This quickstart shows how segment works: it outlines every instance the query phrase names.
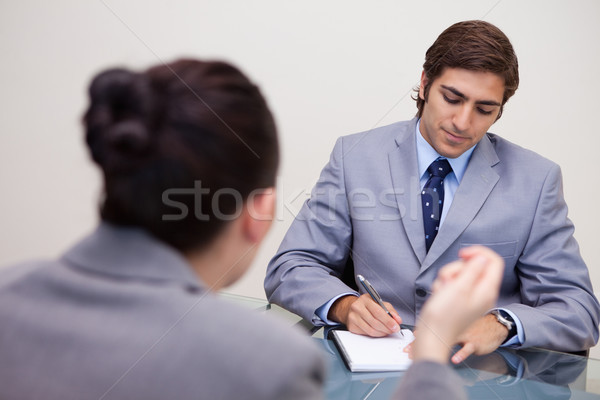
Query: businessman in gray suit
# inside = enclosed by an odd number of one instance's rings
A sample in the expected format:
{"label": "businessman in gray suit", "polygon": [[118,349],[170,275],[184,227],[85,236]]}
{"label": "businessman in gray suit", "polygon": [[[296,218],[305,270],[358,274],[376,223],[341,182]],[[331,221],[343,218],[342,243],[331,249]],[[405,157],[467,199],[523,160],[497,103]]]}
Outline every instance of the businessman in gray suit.
{"label": "businessman in gray suit", "polygon": [[[428,296],[437,273],[442,266],[455,260],[460,248],[479,243],[502,255],[506,264],[498,303],[494,309],[473,323],[461,337],[462,348],[451,358],[456,364],[472,354],[486,354],[501,346],[527,347],[535,346],[564,351],[586,350],[597,342],[600,307],[594,295],[587,268],[580,255],[562,192],[562,180],[559,165],[487,131],[501,115],[504,104],[518,88],[518,62],[510,41],[497,27],[482,21],[466,21],[455,24],[444,31],[427,52],[416,100],[418,111],[416,118],[338,139],[331,156],[308,200],[300,211],[268,267],[265,288],[269,300],[298,314],[318,325],[343,323],[353,332],[374,336],[383,336],[398,330],[398,323],[414,324]],[[349,271],[367,277],[388,303],[394,317],[388,315],[347,277]]]}

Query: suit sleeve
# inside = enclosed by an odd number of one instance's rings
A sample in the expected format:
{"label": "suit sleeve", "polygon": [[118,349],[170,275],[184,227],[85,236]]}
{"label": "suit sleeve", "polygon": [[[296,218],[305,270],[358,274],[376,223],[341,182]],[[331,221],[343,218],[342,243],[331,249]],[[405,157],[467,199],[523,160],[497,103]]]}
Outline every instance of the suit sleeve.
{"label": "suit sleeve", "polygon": [[408,369],[401,382],[395,394],[392,398],[396,400],[412,399],[433,400],[441,399],[448,400],[466,400],[467,396],[461,382],[460,378],[449,366],[430,361],[417,361]]}
{"label": "suit sleeve", "polygon": [[567,216],[567,206],[563,196],[561,171],[557,165],[553,165],[547,175],[541,191],[528,240],[516,266],[520,279],[522,304],[512,304],[505,307],[516,314],[523,324],[525,339],[523,347],[537,346],[562,351],[577,351],[586,349],[594,345],[598,339],[598,325],[600,308],[593,291],[587,268],[580,254],[578,245],[573,236],[574,226]]}
{"label": "suit sleeve", "polygon": [[269,301],[285,308],[316,324],[323,324],[315,314],[315,310],[336,296],[345,293],[357,293],[339,279],[350,254],[352,242],[352,226],[344,179],[344,167],[343,138],[339,138],[336,143],[329,162],[322,171],[319,179],[312,191],[310,199],[305,203],[286,234],[278,251],[269,264],[265,280],[265,291]]}

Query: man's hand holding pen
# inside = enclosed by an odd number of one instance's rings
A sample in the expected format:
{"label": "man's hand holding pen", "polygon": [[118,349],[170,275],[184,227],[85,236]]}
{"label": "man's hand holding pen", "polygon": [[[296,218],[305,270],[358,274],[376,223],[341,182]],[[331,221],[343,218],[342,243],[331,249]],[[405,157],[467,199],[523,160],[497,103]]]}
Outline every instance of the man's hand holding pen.
{"label": "man's hand holding pen", "polygon": [[331,319],[344,324],[348,330],[354,333],[375,337],[382,337],[399,331],[402,320],[397,312],[390,303],[383,302],[389,313],[381,306],[367,293],[357,297],[352,295],[341,297],[334,303],[330,309],[328,317]]}

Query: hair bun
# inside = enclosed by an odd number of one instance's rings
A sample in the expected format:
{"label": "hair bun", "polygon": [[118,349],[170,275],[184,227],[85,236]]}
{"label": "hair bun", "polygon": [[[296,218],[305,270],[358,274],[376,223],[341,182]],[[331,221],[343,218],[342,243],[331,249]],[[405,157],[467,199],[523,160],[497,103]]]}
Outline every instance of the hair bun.
{"label": "hair bun", "polygon": [[112,148],[120,152],[130,155],[134,155],[143,154],[148,147],[149,143],[149,134],[144,124],[138,120],[127,120],[114,125],[106,134],[106,139]]}
{"label": "hair bun", "polygon": [[92,104],[110,104],[116,106],[121,106],[134,105],[129,103],[141,91],[143,91],[143,81],[144,79],[142,75],[122,68],[113,68],[105,71],[96,76],[90,85],[89,92]]}
{"label": "hair bun", "polygon": [[120,68],[105,71],[99,74],[92,82],[89,89],[90,106],[84,118],[87,130],[86,137],[93,159],[105,170],[120,170],[132,167],[136,157],[146,155],[150,147],[151,135],[150,123],[153,113],[153,93],[148,78],[144,75]]}

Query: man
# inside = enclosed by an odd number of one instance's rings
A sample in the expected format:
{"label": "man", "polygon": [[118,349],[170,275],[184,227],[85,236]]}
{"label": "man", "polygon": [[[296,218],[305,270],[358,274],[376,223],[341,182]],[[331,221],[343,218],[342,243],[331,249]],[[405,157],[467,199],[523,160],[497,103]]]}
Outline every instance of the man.
{"label": "man", "polygon": [[[518,88],[518,62],[510,41],[497,27],[482,21],[459,22],[445,30],[427,52],[417,98],[417,118],[338,139],[330,159],[311,195],[293,223],[268,268],[264,287],[270,301],[279,304],[319,325],[343,323],[353,332],[374,336],[383,336],[398,330],[398,323],[414,324],[429,294],[437,272],[442,266],[455,260],[460,249],[473,243],[486,246],[503,256],[506,266],[497,307],[471,325],[459,340],[464,346],[451,358],[456,364],[472,353],[486,354],[501,346],[529,347],[535,346],[564,351],[586,350],[597,342],[600,307],[594,295],[587,268],[580,255],[563,196],[560,168],[554,163],[487,131],[501,115],[503,106]],[[392,318],[368,296],[355,289],[353,279],[340,279],[351,273],[362,274],[377,288],[391,310]]]}

